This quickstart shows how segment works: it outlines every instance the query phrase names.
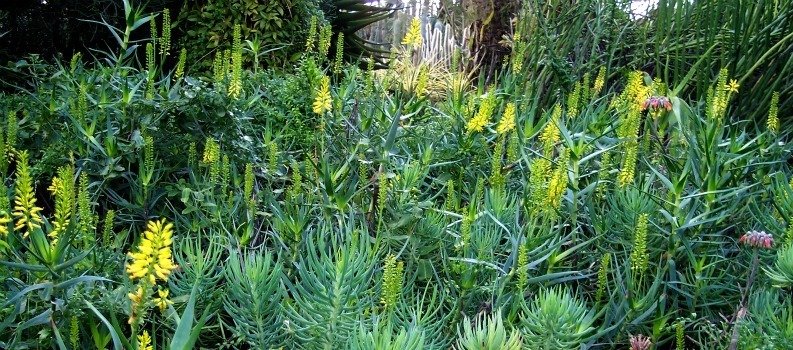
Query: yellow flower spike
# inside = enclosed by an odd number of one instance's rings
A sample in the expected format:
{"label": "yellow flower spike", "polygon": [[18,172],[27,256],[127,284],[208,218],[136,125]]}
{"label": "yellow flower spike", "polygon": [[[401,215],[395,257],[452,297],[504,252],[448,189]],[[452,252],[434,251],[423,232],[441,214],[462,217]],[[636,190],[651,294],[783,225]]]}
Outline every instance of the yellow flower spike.
{"label": "yellow flower spike", "polygon": [[425,96],[427,91],[427,87],[429,80],[429,74],[427,66],[422,64],[419,68],[418,76],[417,77],[414,92],[416,96],[421,97]]}
{"label": "yellow flower spike", "polygon": [[421,33],[421,23],[420,18],[414,17],[411,22],[410,26],[406,34],[401,43],[410,47],[413,49],[417,49],[421,47],[423,41]]}
{"label": "yellow flower spike", "polygon": [[490,118],[496,105],[495,92],[491,90],[486,95],[482,101],[480,105],[479,109],[476,115],[467,122],[466,129],[469,132],[481,132],[484,128],[490,121]]}
{"label": "yellow flower spike", "polygon": [[772,97],[768,114],[767,123],[767,128],[771,133],[776,134],[779,130],[778,108],[779,100],[779,96],[780,98],[779,92],[773,92]]}
{"label": "yellow flower spike", "polygon": [[1,237],[5,237],[8,233],[8,227],[7,227],[11,220],[4,212],[0,217],[0,235]]}
{"label": "yellow flower spike", "polygon": [[332,110],[331,98],[330,91],[330,80],[328,76],[323,76],[321,82],[320,87],[317,91],[313,105],[313,112],[320,115]]}
{"label": "yellow flower spike", "polygon": [[543,147],[543,154],[547,157],[551,156],[554,146],[562,139],[558,125],[561,112],[561,105],[557,103],[555,106],[550,119],[539,135],[539,140]]}
{"label": "yellow flower spike", "polygon": [[561,207],[562,198],[567,189],[568,184],[567,163],[569,159],[569,151],[565,149],[561,149],[558,163],[552,174],[547,187],[547,194],[544,199],[542,209],[549,214],[552,214]]}
{"label": "yellow flower spike", "polygon": [[599,94],[602,90],[605,84],[605,67],[601,66],[595,79],[594,84],[591,91],[593,95],[595,95]]}
{"label": "yellow flower spike", "polygon": [[151,284],[155,284],[157,279],[167,281],[169,274],[179,266],[173,264],[171,251],[173,228],[173,224],[162,221],[150,221],[138,246],[137,252],[130,252],[128,255],[132,261],[127,267],[127,272],[131,280],[140,279],[147,279]]}
{"label": "yellow flower spike", "polygon": [[398,301],[401,293],[404,273],[404,264],[402,261],[398,261],[394,255],[388,255],[385,260],[383,270],[381,301],[385,309],[393,309]]}
{"label": "yellow flower spike", "polygon": [[59,178],[56,176],[57,177],[53,177],[51,185],[48,187],[48,191],[54,196],[57,196],[58,192],[58,190],[61,186],[61,182]]}
{"label": "yellow flower spike", "polygon": [[639,215],[634,232],[634,245],[630,255],[631,261],[631,269],[640,273],[647,269],[648,263],[648,256],[646,243],[647,237],[648,223],[649,215],[645,213]]}
{"label": "yellow flower spike", "polygon": [[506,108],[497,128],[497,132],[500,134],[504,134],[514,129],[515,125],[515,114],[516,116],[515,108],[515,104],[511,102],[507,104]]}
{"label": "yellow flower spike", "polygon": [[23,235],[25,238],[34,230],[41,227],[42,220],[38,213],[43,209],[35,205],[36,201],[32,179],[30,173],[28,162],[28,155],[26,151],[19,151],[19,155],[15,193],[13,217],[16,217],[16,221],[15,230],[26,229]]}

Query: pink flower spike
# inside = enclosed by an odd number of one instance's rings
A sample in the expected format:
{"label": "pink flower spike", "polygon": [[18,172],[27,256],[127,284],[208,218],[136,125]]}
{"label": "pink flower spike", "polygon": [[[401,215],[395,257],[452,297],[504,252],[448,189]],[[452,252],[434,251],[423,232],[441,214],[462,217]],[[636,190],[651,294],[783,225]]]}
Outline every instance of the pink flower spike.
{"label": "pink flower spike", "polygon": [[757,231],[751,230],[740,237],[739,242],[750,247],[755,248],[771,249],[774,244],[774,240],[772,235],[767,233],[763,231]]}

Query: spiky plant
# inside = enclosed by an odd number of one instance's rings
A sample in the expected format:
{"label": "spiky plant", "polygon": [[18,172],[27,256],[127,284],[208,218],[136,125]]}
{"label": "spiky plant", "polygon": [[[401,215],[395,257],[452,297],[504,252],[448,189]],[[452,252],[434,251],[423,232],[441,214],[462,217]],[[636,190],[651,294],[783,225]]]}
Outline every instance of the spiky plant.
{"label": "spiky plant", "polygon": [[523,303],[523,314],[521,323],[527,347],[531,349],[545,350],[556,349],[572,349],[587,341],[595,330],[594,325],[595,319],[594,312],[586,307],[585,303],[579,300],[566,289],[561,287],[542,289],[531,301]]}
{"label": "spiky plant", "polygon": [[421,329],[415,326],[399,330],[397,333],[390,325],[384,326],[375,323],[373,331],[367,331],[362,327],[357,334],[351,337],[345,348],[351,350],[420,350],[425,349],[425,334]]}
{"label": "spiky plant", "polygon": [[266,251],[262,252],[251,252],[242,259],[239,252],[230,255],[230,260],[225,266],[226,293],[223,299],[224,308],[233,320],[233,327],[246,343],[257,348],[268,348],[283,341],[283,332],[281,328],[280,309],[283,296],[283,276],[281,263],[276,261],[272,253]]}
{"label": "spiky plant", "polygon": [[359,322],[365,322],[375,303],[370,293],[375,262],[368,239],[362,237],[354,227],[346,227],[346,238],[336,238],[328,226],[309,233],[305,243],[305,249],[296,264],[296,282],[290,285],[290,292],[294,300],[287,304],[286,311],[291,323],[291,331],[300,347],[308,349],[331,349],[345,342],[358,331]]}
{"label": "spiky plant", "polygon": [[463,321],[458,330],[458,340],[454,349],[461,350],[517,350],[521,349],[523,345],[521,335],[517,330],[508,331],[504,325],[500,310],[488,315],[483,313],[476,316],[473,320],[467,317]]}

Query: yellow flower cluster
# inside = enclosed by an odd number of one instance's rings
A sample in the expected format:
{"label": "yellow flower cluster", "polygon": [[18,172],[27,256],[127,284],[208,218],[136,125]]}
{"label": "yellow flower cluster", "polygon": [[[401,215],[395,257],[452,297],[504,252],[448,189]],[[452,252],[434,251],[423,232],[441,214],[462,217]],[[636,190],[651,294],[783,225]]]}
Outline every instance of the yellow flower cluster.
{"label": "yellow flower cluster", "polygon": [[522,293],[528,283],[528,268],[527,266],[529,262],[528,251],[528,246],[525,242],[521,242],[518,251],[518,255],[516,267],[517,271],[517,290]]}
{"label": "yellow flower cluster", "polygon": [[127,294],[128,297],[133,304],[133,305],[137,305],[141,303],[143,301],[144,297],[145,291],[142,285],[138,285],[136,290]]}
{"label": "yellow flower cluster", "polygon": [[53,239],[53,244],[63,230],[67,227],[70,222],[76,206],[75,199],[75,186],[72,180],[74,177],[74,166],[63,166],[58,171],[58,175],[52,179],[52,184],[49,189],[55,198],[55,209],[53,227],[52,231],[47,235]]}
{"label": "yellow flower cluster", "polygon": [[644,84],[643,77],[643,72],[639,71],[635,71],[630,73],[626,87],[621,97],[628,104],[628,108],[640,110],[643,103],[649,95],[650,91],[650,88]]}
{"label": "yellow flower cluster", "polygon": [[623,164],[617,177],[617,185],[620,187],[624,187],[632,183],[635,175],[635,169],[638,158],[638,142],[635,140],[629,140],[625,145],[625,155],[623,159]]}
{"label": "yellow flower cluster", "polygon": [[728,92],[733,93],[738,93],[740,85],[738,84],[737,80],[733,79],[727,84],[726,88]]}
{"label": "yellow flower cluster", "polygon": [[316,92],[315,97],[313,104],[313,112],[319,115],[323,115],[327,112],[331,111],[332,108],[330,90],[330,80],[328,76],[323,76],[319,88]]}
{"label": "yellow flower cluster", "polygon": [[162,311],[164,311],[168,306],[173,304],[173,303],[169,298],[169,290],[167,289],[158,289],[157,293],[158,297],[152,300],[154,304],[155,305]]}
{"label": "yellow flower cluster", "polygon": [[577,82],[567,98],[567,114],[568,118],[575,118],[579,113],[579,106],[581,98],[582,90],[581,92],[582,87],[580,82]]}
{"label": "yellow flower cluster", "polygon": [[550,157],[554,147],[561,139],[560,132],[558,125],[561,114],[561,105],[556,104],[549,120],[539,136],[539,140],[543,147],[543,152],[546,157]]}
{"label": "yellow flower cluster", "polygon": [[421,23],[420,18],[414,17],[411,22],[410,26],[406,34],[401,43],[410,47],[413,49],[417,49],[421,47],[423,41],[421,33]]}
{"label": "yellow flower cluster", "polygon": [[173,230],[173,224],[161,220],[159,221],[150,221],[138,245],[137,252],[131,252],[127,255],[131,258],[132,263],[127,266],[127,272],[131,280],[141,279],[148,280],[152,285],[155,284],[157,279],[167,281],[169,274],[178,267],[173,263],[171,250]]}
{"label": "yellow flower cluster", "polygon": [[227,92],[229,97],[236,99],[238,98],[242,92],[242,56],[241,29],[240,25],[235,25],[233,32],[233,40],[231,60],[231,78],[229,83]]}
{"label": "yellow flower cluster", "polygon": [[536,158],[530,163],[529,172],[530,172],[528,184],[530,195],[530,202],[534,212],[539,214],[544,199],[547,194],[545,188],[547,180],[550,176],[551,170],[551,162],[546,158],[539,157],[541,158]]}
{"label": "yellow flower cluster", "polygon": [[738,92],[739,84],[735,79],[727,81],[728,71],[726,68],[722,68],[718,76],[715,88],[710,88],[708,92],[708,105],[707,114],[710,119],[717,120],[721,119],[726,111],[729,102],[733,95]]}
{"label": "yellow flower cluster", "polygon": [[427,88],[429,81],[429,69],[427,65],[421,64],[418,70],[418,74],[414,91],[415,95],[419,97],[423,97],[427,92]]}
{"label": "yellow flower cluster", "polygon": [[384,269],[382,283],[381,302],[386,310],[392,309],[396,304],[401,294],[404,271],[404,263],[401,261],[397,261],[396,257],[392,254],[386,257],[384,264]]}
{"label": "yellow flower cluster", "polygon": [[481,132],[484,128],[490,121],[490,118],[496,106],[496,100],[494,91],[490,90],[483,99],[480,105],[477,113],[474,117],[469,120],[466,126],[466,129],[469,133],[474,132]]}
{"label": "yellow flower cluster", "polygon": [[11,221],[12,220],[8,217],[7,213],[3,212],[4,213],[0,213],[0,236],[5,237],[8,233],[8,225]]}
{"label": "yellow flower cluster", "polygon": [[544,199],[542,207],[545,212],[549,214],[552,214],[560,208],[563,196],[567,189],[568,181],[567,166],[567,162],[569,158],[569,151],[563,148],[556,167],[553,172],[548,185],[547,194]]}
{"label": "yellow flower cluster", "polygon": [[648,218],[648,214],[641,214],[638,219],[634,233],[634,245],[630,256],[631,260],[631,266],[632,270],[641,273],[647,269],[649,256],[648,256],[646,242],[647,238]]}
{"label": "yellow flower cluster", "polygon": [[42,220],[39,214],[42,208],[37,206],[33,184],[28,162],[28,155],[26,151],[20,151],[19,154],[14,204],[15,204],[13,214],[16,219],[15,231],[25,228],[23,236],[26,238],[32,231],[41,227]]}
{"label": "yellow flower cluster", "polygon": [[[143,313],[148,304],[147,300],[152,287],[156,286],[157,280],[167,281],[169,276],[178,267],[173,263],[171,250],[173,231],[173,224],[161,220],[148,222],[147,227],[137,247],[137,251],[128,253],[131,260],[126,269],[130,279],[139,281],[135,290],[127,295],[132,305],[132,311],[128,322],[132,324],[136,323],[139,315]],[[163,311],[172,303],[169,298],[169,290],[157,286],[157,293],[158,297],[151,299],[152,303]]]}
{"label": "yellow flower cluster", "polygon": [[515,109],[515,104],[511,102],[506,105],[504,113],[498,125],[497,130],[498,134],[505,134],[513,130],[516,124],[515,119],[516,114]]}
{"label": "yellow flower cluster", "polygon": [[632,183],[635,173],[635,169],[638,156],[638,135],[640,128],[642,107],[649,94],[651,88],[645,85],[643,81],[643,73],[639,71],[635,71],[629,75],[628,82],[625,89],[618,99],[617,104],[622,106],[620,124],[617,129],[617,135],[621,140],[624,154],[622,167],[618,175],[617,180],[618,186],[622,187]]}
{"label": "yellow flower cluster", "polygon": [[310,21],[309,30],[307,35],[305,48],[305,52],[310,52],[313,50],[316,39],[317,34],[318,21],[316,16],[311,16]]}
{"label": "yellow flower cluster", "polygon": [[220,159],[220,150],[219,146],[215,140],[211,138],[207,138],[205,144],[203,156],[202,161],[205,165],[209,165],[216,162]]}
{"label": "yellow flower cluster", "polygon": [[599,70],[593,85],[591,92],[593,96],[599,94],[602,90],[605,84],[605,67],[601,66]]}
{"label": "yellow flower cluster", "polygon": [[520,32],[516,32],[513,37],[512,41],[513,43],[511,59],[512,63],[512,67],[513,73],[517,74],[521,73],[527,45],[521,40],[522,36]]}
{"label": "yellow flower cluster", "polygon": [[602,302],[603,298],[605,295],[608,282],[608,275],[611,256],[609,253],[604,253],[601,258],[600,266],[598,270],[597,287],[595,300],[599,303]]}
{"label": "yellow flower cluster", "polygon": [[768,114],[767,123],[767,128],[771,133],[776,134],[779,129],[778,109],[779,99],[780,95],[779,92],[773,92],[771,102]]}
{"label": "yellow flower cluster", "polygon": [[217,184],[219,180],[221,172],[221,152],[219,144],[213,139],[208,137],[205,142],[204,151],[202,158],[202,162],[204,165],[209,167],[210,183]]}

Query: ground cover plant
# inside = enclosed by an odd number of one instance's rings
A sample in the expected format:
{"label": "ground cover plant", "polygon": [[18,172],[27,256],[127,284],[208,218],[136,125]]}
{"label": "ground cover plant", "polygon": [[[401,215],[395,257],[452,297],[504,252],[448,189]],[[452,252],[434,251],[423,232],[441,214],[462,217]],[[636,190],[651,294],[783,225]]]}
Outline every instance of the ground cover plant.
{"label": "ground cover plant", "polygon": [[[34,57],[10,63],[5,69],[17,77],[0,96],[0,349],[237,349],[791,349],[793,342],[793,183],[788,128],[793,84],[783,77],[791,68],[793,4],[781,1],[766,8],[715,1],[663,2],[646,20],[631,19],[620,2],[592,1],[573,8],[563,1],[524,2],[503,42],[509,54],[497,69],[485,67],[464,47],[448,62],[419,61],[418,51],[427,44],[417,17],[388,52],[346,48],[345,34],[314,10],[309,18],[288,17],[308,26],[293,60],[269,51],[241,24],[232,24],[229,41],[205,59],[171,43],[169,13],[148,14],[125,0],[125,27],[98,23],[114,33],[118,46],[97,49],[95,58],[77,54],[65,61],[44,62]],[[348,2],[374,21],[382,10]],[[660,40],[654,48],[634,43],[623,36]],[[697,23],[714,6],[730,16],[707,15],[708,27]],[[754,42],[758,45],[744,53],[731,50]],[[684,40],[660,43],[674,33]]]}

